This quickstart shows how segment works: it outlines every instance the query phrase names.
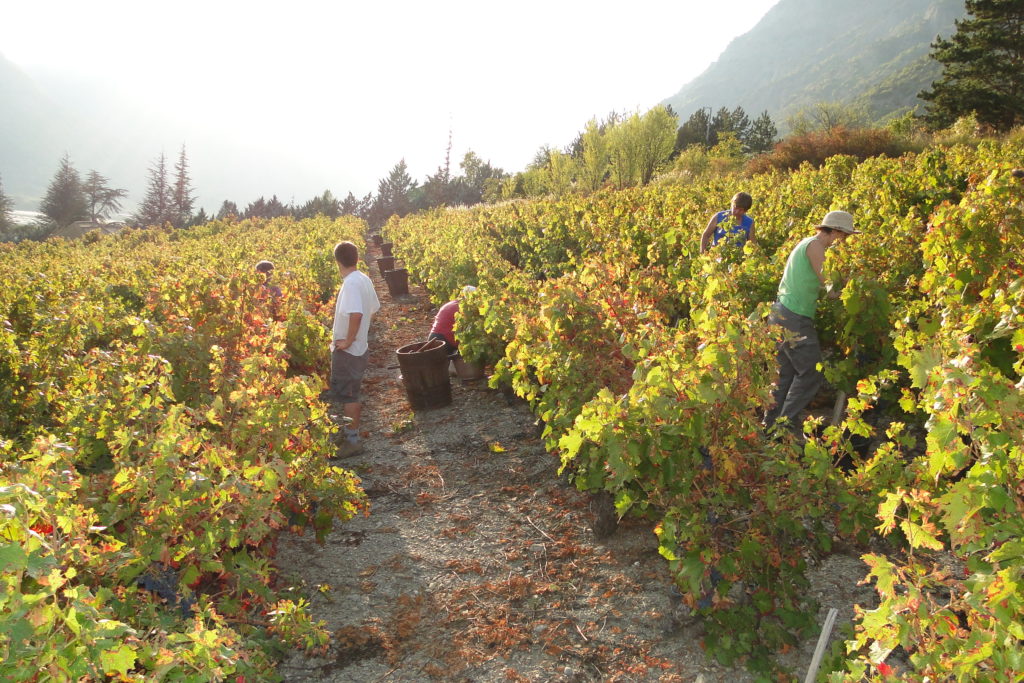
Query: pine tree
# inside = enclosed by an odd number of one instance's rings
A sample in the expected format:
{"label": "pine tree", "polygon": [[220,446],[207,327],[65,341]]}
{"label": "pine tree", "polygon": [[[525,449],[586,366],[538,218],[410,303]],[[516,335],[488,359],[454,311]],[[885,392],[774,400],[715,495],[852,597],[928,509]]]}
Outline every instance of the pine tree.
{"label": "pine tree", "polygon": [[226,220],[239,217],[240,213],[235,202],[225,199],[216,215],[216,220]]}
{"label": "pine tree", "polygon": [[88,209],[89,217],[94,223],[121,209],[121,200],[127,196],[127,190],[112,188],[108,186],[109,180],[94,170],[90,170],[82,187]]}
{"label": "pine tree", "polygon": [[172,189],[168,181],[165,155],[161,153],[150,169],[147,191],[135,217],[135,222],[142,226],[161,226],[166,223],[171,223],[174,218]]}
{"label": "pine tree", "polygon": [[278,199],[275,193],[267,203],[264,217],[271,218],[286,216],[291,214],[291,210]]}
{"label": "pine tree", "polygon": [[284,216],[291,215],[291,210],[287,207],[274,195],[269,200],[265,200],[262,196],[248,205],[241,215],[241,217],[246,219],[257,218],[274,218]]}
{"label": "pine tree", "polygon": [[176,227],[188,226],[191,222],[195,199],[191,187],[185,146],[183,143],[175,169],[175,179],[172,198],[172,215],[171,222]]}
{"label": "pine tree", "polygon": [[450,163],[453,137],[451,129],[445,155],[444,164],[438,168],[435,174],[427,177],[422,187],[423,206],[418,208],[432,208],[444,205],[451,205],[455,203],[454,190]]}
{"label": "pine tree", "polygon": [[339,207],[340,215],[357,215],[361,205],[352,192],[349,192],[345,199],[342,202]]}
{"label": "pine tree", "polygon": [[308,201],[297,211],[297,218],[311,218],[319,215],[323,215],[331,219],[335,219],[342,214],[342,208],[341,204],[333,195],[329,190],[325,190],[323,194]]}
{"label": "pine tree", "polygon": [[265,217],[267,210],[267,201],[261,196],[247,205],[241,216],[244,219],[258,218]]}
{"label": "pine tree", "polygon": [[928,103],[925,119],[934,127],[947,127],[960,117],[974,113],[979,122],[990,125],[1002,131],[1024,122],[1024,3],[1020,0],[965,0],[967,18],[955,21],[956,33],[948,40],[938,37],[932,45],[932,58],[944,65],[944,71],[939,80],[932,83],[932,90],[920,92],[919,97]]}
{"label": "pine tree", "polygon": [[405,216],[412,206],[411,195],[417,188],[417,184],[408,173],[406,163],[403,159],[395,165],[387,177],[380,180],[378,186],[378,192],[368,212],[368,220],[372,227],[378,227],[384,224],[391,215]]}
{"label": "pine tree", "polygon": [[371,210],[374,203],[374,196],[372,192],[369,192],[358,202],[353,215],[354,215],[365,220],[369,220]]}
{"label": "pine tree", "polygon": [[195,226],[204,225],[209,222],[210,222],[211,218],[207,215],[204,208],[200,208],[200,210],[194,215],[189,224],[191,226]]}
{"label": "pine tree", "polygon": [[749,118],[741,107],[737,107],[731,111],[722,106],[716,113],[712,121],[712,127],[715,132],[719,134],[730,132],[735,133],[737,137],[742,137],[749,125]]}
{"label": "pine tree", "polygon": [[776,144],[778,131],[776,126],[766,110],[751,123],[742,141],[746,152],[756,154],[768,151]]}
{"label": "pine tree", "polygon": [[59,227],[64,227],[75,221],[88,218],[88,209],[79,173],[71,163],[69,156],[65,154],[61,161],[58,169],[53,178],[41,203],[40,210]]}
{"label": "pine tree", "polygon": [[717,141],[717,137],[712,128],[711,111],[710,107],[703,107],[693,113],[683,125],[678,128],[676,136],[675,151],[677,153],[694,144],[699,144],[705,147],[712,147]]}

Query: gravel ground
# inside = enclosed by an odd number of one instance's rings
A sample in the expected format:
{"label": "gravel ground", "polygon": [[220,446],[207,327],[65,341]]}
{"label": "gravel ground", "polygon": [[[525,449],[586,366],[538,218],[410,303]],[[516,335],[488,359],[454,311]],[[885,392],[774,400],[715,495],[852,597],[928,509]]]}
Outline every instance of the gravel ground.
{"label": "gravel ground", "polygon": [[[720,667],[701,650],[701,624],[680,617],[670,592],[671,582],[649,522],[627,518],[610,538],[595,538],[589,499],[557,476],[558,460],[544,451],[533,417],[523,402],[486,387],[486,380],[464,383],[452,376],[452,402],[450,406],[414,412],[408,406],[393,349],[424,337],[435,309],[419,287],[393,300],[371,259],[371,271],[384,308],[376,319],[364,392],[365,453],[340,462],[358,474],[372,503],[370,515],[339,526],[321,547],[309,536],[282,537],[277,561],[283,577],[309,593],[315,618],[326,622],[334,637],[324,658],[294,653],[279,666],[285,681],[705,681],[754,681],[746,670]],[[823,623],[829,606],[840,610],[838,625],[852,621],[854,604],[871,604],[874,591],[857,583],[867,571],[856,555],[836,554],[813,566],[809,576]],[[779,659],[801,681],[812,658],[816,637]]]}

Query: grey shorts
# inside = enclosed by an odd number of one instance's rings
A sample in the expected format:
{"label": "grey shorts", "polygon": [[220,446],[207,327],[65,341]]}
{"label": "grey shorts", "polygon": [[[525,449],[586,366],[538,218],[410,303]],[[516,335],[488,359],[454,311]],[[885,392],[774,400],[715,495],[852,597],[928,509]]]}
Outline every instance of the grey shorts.
{"label": "grey shorts", "polygon": [[359,403],[362,379],[367,365],[369,353],[365,353],[361,356],[355,356],[343,350],[334,350],[332,354],[331,362],[330,393],[333,399],[341,403]]}

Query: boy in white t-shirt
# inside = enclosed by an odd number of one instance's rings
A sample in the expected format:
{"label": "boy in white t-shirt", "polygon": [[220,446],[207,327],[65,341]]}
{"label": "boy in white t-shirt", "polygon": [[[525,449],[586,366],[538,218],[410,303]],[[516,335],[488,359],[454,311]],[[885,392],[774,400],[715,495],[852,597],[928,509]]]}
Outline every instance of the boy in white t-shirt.
{"label": "boy in white t-shirt", "polygon": [[343,404],[343,413],[349,422],[344,429],[344,438],[338,450],[338,457],[346,457],[358,454],[362,451],[359,435],[359,429],[361,412],[360,389],[368,358],[367,336],[372,317],[381,307],[371,280],[358,269],[358,249],[353,243],[345,241],[337,244],[333,250],[342,280],[337,299],[334,318],[331,362],[330,393],[335,400]]}

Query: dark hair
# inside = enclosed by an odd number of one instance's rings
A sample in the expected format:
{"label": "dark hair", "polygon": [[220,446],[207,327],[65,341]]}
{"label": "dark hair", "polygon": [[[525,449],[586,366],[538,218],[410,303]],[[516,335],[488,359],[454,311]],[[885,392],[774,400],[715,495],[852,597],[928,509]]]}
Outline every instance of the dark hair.
{"label": "dark hair", "polygon": [[255,266],[256,271],[264,274],[268,273],[274,269],[273,263],[267,260],[260,260]]}
{"label": "dark hair", "polygon": [[342,267],[352,267],[356,265],[358,261],[358,249],[354,243],[348,241],[344,241],[338,243],[334,248],[334,258]]}
{"label": "dark hair", "polygon": [[753,202],[752,196],[744,192],[739,192],[731,199],[738,209],[739,207],[745,211],[749,211],[752,206]]}
{"label": "dark hair", "polygon": [[824,226],[818,226],[817,229],[819,231],[823,231],[827,234],[831,234],[836,233],[844,235],[848,235],[851,234],[841,229]]}

